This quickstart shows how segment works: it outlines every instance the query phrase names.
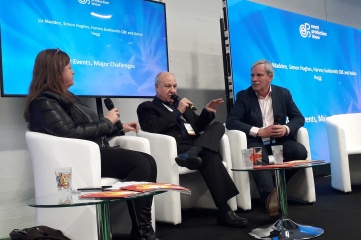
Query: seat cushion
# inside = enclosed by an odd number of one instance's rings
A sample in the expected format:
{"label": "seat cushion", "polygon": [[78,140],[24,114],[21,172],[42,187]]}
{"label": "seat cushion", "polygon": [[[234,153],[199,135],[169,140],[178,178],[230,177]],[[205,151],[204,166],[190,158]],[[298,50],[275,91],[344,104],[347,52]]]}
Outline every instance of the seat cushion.
{"label": "seat cushion", "polygon": [[101,185],[104,186],[109,186],[114,184],[122,180],[114,178],[109,178],[103,177],[105,178],[101,178]]}

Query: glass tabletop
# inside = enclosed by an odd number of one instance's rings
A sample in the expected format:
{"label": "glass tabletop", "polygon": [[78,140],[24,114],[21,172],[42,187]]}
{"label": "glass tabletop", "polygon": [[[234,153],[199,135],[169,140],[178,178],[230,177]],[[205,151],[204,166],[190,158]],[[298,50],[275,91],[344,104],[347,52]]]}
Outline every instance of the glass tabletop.
{"label": "glass tabletop", "polygon": [[293,161],[285,162],[282,164],[271,164],[267,165],[253,166],[253,168],[233,168],[230,170],[235,171],[263,171],[268,170],[266,171],[273,170],[281,170],[296,169],[312,167],[330,164],[331,163],[324,161],[326,160],[314,160],[306,161],[300,160],[297,160]]}
{"label": "glass tabletop", "polygon": [[70,196],[65,197],[56,193],[34,198],[28,201],[28,206],[40,208],[56,208],[65,207],[84,206],[91,205],[108,204],[114,202],[118,202],[130,200],[142,197],[159,194],[163,192],[152,192],[137,194],[131,196],[119,198],[95,198],[87,199],[79,198],[80,195],[85,194],[85,192],[73,191]]}

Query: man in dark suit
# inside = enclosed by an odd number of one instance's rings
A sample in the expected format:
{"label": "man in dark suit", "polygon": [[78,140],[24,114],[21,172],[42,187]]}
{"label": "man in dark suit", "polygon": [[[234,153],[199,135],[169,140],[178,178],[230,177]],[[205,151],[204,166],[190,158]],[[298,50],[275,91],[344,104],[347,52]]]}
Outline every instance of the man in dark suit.
{"label": "man in dark suit", "polygon": [[137,111],[139,122],[142,130],[155,133],[168,135],[174,137],[177,143],[177,150],[179,155],[175,159],[178,165],[184,167],[191,169],[198,169],[205,181],[209,189],[215,203],[218,208],[217,221],[221,224],[234,227],[245,226],[248,222],[248,220],[239,216],[230,209],[227,201],[238,194],[238,191],[222,162],[222,159],[218,151],[220,141],[225,131],[224,127],[220,122],[211,122],[215,117],[216,108],[224,101],[221,98],[213,100],[206,105],[199,116],[191,108],[192,102],[186,98],[182,98],[176,97],[177,83],[173,74],[168,72],[161,72],[156,77],[155,85],[156,95],[153,100],[144,102],[139,105]]}
{"label": "man in dark suit", "polygon": [[[247,136],[247,144],[248,148],[257,147],[262,147],[262,158],[263,164],[269,164],[268,156],[271,152],[271,145],[283,145],[283,154],[285,161],[290,160],[303,159],[307,159],[307,151],[303,145],[297,142],[295,136],[300,127],[304,125],[305,119],[294,102],[291,93],[287,89],[271,84],[274,74],[274,70],[272,64],[266,60],[260,60],[253,64],[251,70],[251,86],[248,88],[237,93],[236,97],[236,101],[231,112],[227,115],[226,127],[231,130],[236,129],[244,132]],[[252,174],[266,209],[270,216],[278,215],[278,206],[277,197],[271,171],[259,171]]]}

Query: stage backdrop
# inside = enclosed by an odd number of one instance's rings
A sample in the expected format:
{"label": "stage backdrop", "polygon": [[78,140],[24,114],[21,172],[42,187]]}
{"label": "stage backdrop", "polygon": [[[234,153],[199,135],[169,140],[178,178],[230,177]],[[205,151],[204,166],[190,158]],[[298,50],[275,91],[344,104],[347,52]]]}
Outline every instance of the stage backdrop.
{"label": "stage backdrop", "polygon": [[72,92],[80,96],[96,97],[100,96],[117,97],[151,97],[155,96],[154,83],[154,78],[157,73],[168,70],[168,63],[165,7],[164,3],[141,0],[50,0],[38,0],[34,1],[25,0],[7,1],[6,5],[0,7],[0,26],[1,42],[0,77],[2,81],[2,96],[23,96],[27,94],[35,58],[38,52],[46,48],[59,48],[70,55],[72,66],[76,73],[74,86],[70,88]]}
{"label": "stage backdrop", "polygon": [[327,135],[324,123],[326,117],[337,114],[361,112],[361,87],[360,83],[361,61],[361,31],[356,29],[294,13],[243,0],[227,0],[228,23],[230,35],[230,41],[233,79],[235,93],[250,86],[250,69],[253,62],[262,59],[271,61],[275,69],[273,84],[288,88],[291,92],[296,103],[306,119],[305,127],[309,130],[312,159],[329,159],[329,154],[327,140]]}

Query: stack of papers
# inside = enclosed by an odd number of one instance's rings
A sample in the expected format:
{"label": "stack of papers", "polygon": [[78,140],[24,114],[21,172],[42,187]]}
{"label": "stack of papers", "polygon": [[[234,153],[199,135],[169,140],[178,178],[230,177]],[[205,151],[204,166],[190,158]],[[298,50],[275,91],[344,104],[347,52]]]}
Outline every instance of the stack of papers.
{"label": "stack of papers", "polygon": [[118,182],[109,188],[107,188],[103,191],[99,192],[93,192],[85,194],[80,195],[79,198],[123,198],[130,197],[135,195],[140,194],[163,191],[178,191],[182,193],[191,194],[190,189],[174,184],[164,183],[142,182]]}
{"label": "stack of papers", "polygon": [[255,169],[259,169],[276,168],[287,168],[301,166],[312,166],[312,164],[319,164],[326,163],[326,161],[324,160],[292,160],[294,161],[289,161],[279,164],[261,165],[254,165],[253,168]]}

